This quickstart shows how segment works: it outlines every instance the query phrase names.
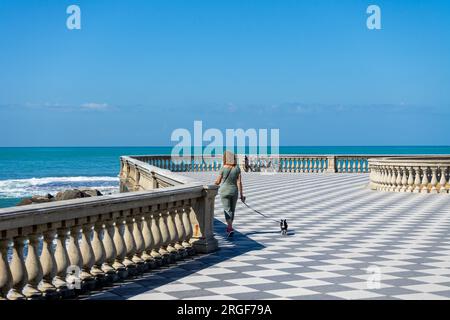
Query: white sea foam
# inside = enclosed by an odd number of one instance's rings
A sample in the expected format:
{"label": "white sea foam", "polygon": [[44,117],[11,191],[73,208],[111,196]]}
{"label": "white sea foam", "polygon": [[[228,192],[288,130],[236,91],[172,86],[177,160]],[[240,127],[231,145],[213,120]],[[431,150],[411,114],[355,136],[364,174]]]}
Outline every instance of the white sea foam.
{"label": "white sea foam", "polygon": [[119,178],[115,177],[101,176],[87,177],[89,176],[77,176],[75,177],[48,177],[40,178],[20,179],[0,180],[0,198],[18,198],[41,194],[55,194],[60,191],[67,189],[71,189],[75,188],[80,189],[97,189],[106,194],[118,192],[119,188]]}

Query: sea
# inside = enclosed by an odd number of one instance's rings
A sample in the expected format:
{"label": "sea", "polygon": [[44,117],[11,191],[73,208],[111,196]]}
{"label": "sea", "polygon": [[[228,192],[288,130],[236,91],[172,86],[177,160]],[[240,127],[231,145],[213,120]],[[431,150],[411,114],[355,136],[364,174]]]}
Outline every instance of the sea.
{"label": "sea", "polygon": [[[6,147],[0,148],[0,208],[15,206],[22,198],[34,195],[54,194],[62,190],[76,188],[80,189],[87,188],[94,188],[99,190],[104,194],[111,194],[119,191],[119,158],[123,155],[170,155],[172,147],[167,147],[16,147]],[[352,154],[375,154],[379,155],[386,154],[437,154],[443,154],[450,155],[450,146],[286,146],[279,149],[280,154],[335,154],[339,155]]]}

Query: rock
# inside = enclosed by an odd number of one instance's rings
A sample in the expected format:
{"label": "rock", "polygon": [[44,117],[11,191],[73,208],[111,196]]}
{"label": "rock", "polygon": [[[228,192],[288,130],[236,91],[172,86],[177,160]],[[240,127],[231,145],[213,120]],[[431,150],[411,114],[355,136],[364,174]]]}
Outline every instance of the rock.
{"label": "rock", "polygon": [[102,194],[99,190],[95,189],[87,189],[81,190],[77,189],[73,189],[71,190],[67,190],[60,192],[56,195],[56,200],[58,201],[63,200],[67,200],[81,198],[89,197],[102,196]]}
{"label": "rock", "polygon": [[99,190],[95,189],[84,189],[86,190],[81,190],[85,195],[85,197],[90,197],[101,196],[103,195]]}
{"label": "rock", "polygon": [[54,201],[68,200],[89,197],[102,196],[102,194],[99,190],[95,189],[87,189],[83,190],[73,189],[68,189],[70,190],[65,190],[57,193],[56,196],[49,194],[43,196],[41,195],[36,195],[29,198],[25,198],[20,201],[17,205],[18,206],[40,203],[44,203]]}
{"label": "rock", "polygon": [[33,204],[38,203],[44,203],[54,201],[54,197],[50,194],[48,194],[43,196],[41,195],[35,195],[30,198],[25,198],[20,201],[17,205],[18,206]]}
{"label": "rock", "polygon": [[16,206],[20,206],[32,204],[33,203],[31,199],[32,198],[25,198],[21,200]]}
{"label": "rock", "polygon": [[84,198],[85,196],[85,195],[81,190],[75,189],[70,189],[72,190],[67,190],[59,192],[56,195],[56,201],[67,200],[75,199],[80,198]]}
{"label": "rock", "polygon": [[54,197],[50,194],[48,194],[44,196],[36,195],[31,197],[31,201],[34,203],[43,203],[53,201]]}

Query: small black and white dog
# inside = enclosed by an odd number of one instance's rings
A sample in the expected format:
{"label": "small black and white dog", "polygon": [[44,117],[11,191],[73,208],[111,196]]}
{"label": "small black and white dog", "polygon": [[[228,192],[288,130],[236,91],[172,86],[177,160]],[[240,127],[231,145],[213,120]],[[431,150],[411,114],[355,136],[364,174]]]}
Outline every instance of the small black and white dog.
{"label": "small black and white dog", "polygon": [[287,221],[286,219],[281,219],[280,222],[281,234],[283,235],[287,235],[288,230],[288,226]]}

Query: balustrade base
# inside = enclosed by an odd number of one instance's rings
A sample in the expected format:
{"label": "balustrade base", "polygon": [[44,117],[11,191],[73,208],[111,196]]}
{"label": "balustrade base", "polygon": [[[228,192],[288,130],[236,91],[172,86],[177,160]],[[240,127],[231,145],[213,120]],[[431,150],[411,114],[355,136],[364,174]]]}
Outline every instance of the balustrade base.
{"label": "balustrade base", "polygon": [[66,288],[68,287],[64,287],[62,288],[58,288],[57,291],[61,299],[70,299],[76,297],[76,294],[74,290],[72,289]]}
{"label": "balustrade base", "polygon": [[27,300],[27,298],[22,293],[17,291],[18,290],[12,289],[7,296],[7,299],[10,300]]}
{"label": "balustrade base", "polygon": [[80,289],[82,293],[95,290],[97,286],[97,282],[95,278],[91,275],[89,273],[89,277],[84,275],[85,273],[86,272],[82,272],[80,277],[81,281],[81,289]]}
{"label": "balustrade base", "polygon": [[59,300],[61,298],[61,294],[57,291],[55,290],[51,290],[53,291],[48,291],[42,292],[42,298],[46,300]]}
{"label": "balustrade base", "polygon": [[216,251],[218,248],[218,240],[213,237],[212,237],[208,239],[193,239],[192,238],[191,243],[196,252],[205,254],[206,253],[210,253]]}

